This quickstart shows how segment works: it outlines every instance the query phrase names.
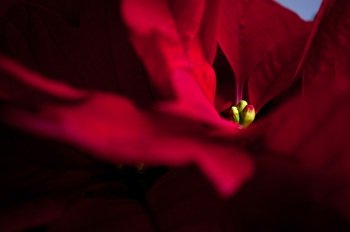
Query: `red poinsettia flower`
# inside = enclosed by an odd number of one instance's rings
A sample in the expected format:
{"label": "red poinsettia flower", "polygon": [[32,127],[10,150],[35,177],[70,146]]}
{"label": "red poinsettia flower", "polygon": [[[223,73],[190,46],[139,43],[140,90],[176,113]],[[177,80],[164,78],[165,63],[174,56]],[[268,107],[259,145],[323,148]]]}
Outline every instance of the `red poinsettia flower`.
{"label": "red poinsettia flower", "polygon": [[[201,15],[206,14],[205,8],[213,9],[209,3],[195,3],[190,4],[177,2],[172,5],[161,1],[156,3],[122,2],[120,6],[116,3],[108,8],[115,9],[121,8],[122,16],[112,11],[109,16],[104,14],[104,6],[91,6],[87,3],[71,6],[72,16],[65,12],[64,3],[58,1],[51,11],[31,3],[27,4],[28,15],[31,30],[20,31],[20,26],[13,23],[5,23],[5,49],[23,63],[55,78],[67,80],[73,87],[56,80],[51,80],[14,63],[6,58],[2,58],[3,69],[15,79],[3,80],[8,86],[15,85],[14,93],[8,92],[12,89],[4,85],[3,96],[35,108],[35,112],[6,110],[8,121],[39,134],[74,144],[92,153],[100,159],[118,163],[139,163],[176,165],[195,162],[217,184],[222,193],[232,192],[251,174],[252,166],[249,158],[236,151],[234,156],[222,144],[228,141],[219,142],[212,140],[220,129],[232,134],[238,132],[238,126],[222,119],[213,106],[215,83],[215,74],[210,64],[215,55],[216,39],[201,42],[200,34]],[[87,23],[93,13],[101,20],[106,17],[112,17],[111,25],[117,44],[113,44],[115,52],[111,53],[105,45],[108,41],[103,33],[95,33],[96,38],[88,36],[93,28]],[[77,56],[90,57],[94,58],[99,55],[105,59],[98,67],[87,58],[77,62]],[[74,10],[82,11],[80,18],[81,22],[75,22]],[[9,19],[18,17],[18,10],[9,10]],[[135,53],[141,57],[150,77],[150,81]],[[21,91],[32,91],[30,100],[22,95]],[[29,51],[32,42],[43,41],[37,44],[33,52]],[[198,8],[198,18],[187,14]],[[100,84],[98,76],[108,76]],[[176,10],[180,16],[173,16],[170,10]],[[128,96],[133,102],[112,92]],[[85,20],[83,11],[90,12]],[[139,78],[130,82],[129,78],[135,76]],[[61,10],[64,18],[56,16]],[[191,25],[187,28],[177,29],[183,25]],[[129,28],[129,35],[122,19]],[[202,30],[208,29],[205,22]],[[153,12],[163,12],[162,16]],[[18,47],[26,47],[17,52]],[[118,56],[111,60],[110,55]],[[205,142],[209,147],[201,146]],[[50,25],[45,27],[44,21]],[[73,27],[78,23],[77,30]],[[115,68],[112,62],[117,62]],[[28,35],[29,41],[25,40]],[[88,48],[97,49],[92,51]]]}
{"label": "red poinsettia flower", "polygon": [[[0,90],[3,127],[8,134],[3,145],[6,164],[22,163],[25,168],[16,175],[18,167],[8,166],[13,181],[5,181],[3,198],[11,199],[5,208],[13,210],[6,217],[22,222],[16,225],[5,224],[7,229],[34,228],[39,225],[50,225],[57,230],[98,228],[103,231],[117,225],[121,230],[130,231],[177,230],[176,225],[188,231],[201,231],[211,228],[226,231],[240,227],[240,218],[253,208],[248,202],[260,202],[251,192],[257,190],[268,199],[290,199],[280,195],[280,178],[286,181],[286,186],[296,187],[299,194],[347,216],[347,154],[345,134],[347,126],[341,118],[348,116],[347,54],[349,34],[347,30],[349,3],[325,0],[309,37],[310,25],[272,1],[148,1],[126,0],[121,2],[19,1],[6,11],[2,19],[2,37],[1,78]],[[118,194],[126,194],[123,185],[107,182],[92,182],[90,178],[101,172],[101,168],[96,166],[101,160],[113,164],[181,165],[194,163],[207,175],[221,193],[227,196],[238,190],[247,179],[253,175],[253,161],[257,168],[255,178],[232,199],[233,207],[227,207],[226,217],[235,217],[234,223],[217,218],[222,205],[212,192],[198,194],[200,190],[208,191],[207,186],[192,173],[168,174],[159,180],[146,197],[149,219],[136,202],[78,198],[81,193],[101,194],[97,190],[112,189]],[[243,98],[254,105],[263,118],[250,127],[242,130],[238,125],[220,117],[219,113]],[[82,223],[81,218],[92,220],[95,214],[88,213],[89,209],[99,209],[112,219],[106,224]],[[234,75],[227,75],[223,55],[216,63],[216,76],[212,67],[218,43],[232,68]],[[190,207],[175,205],[180,200],[191,199]],[[19,195],[20,201],[10,197],[12,193],[25,192],[25,196]],[[263,109],[270,109],[273,102],[279,105],[264,116]],[[297,96],[301,81],[306,96]],[[23,147],[14,149],[14,139],[23,143]],[[29,202],[35,201],[40,210],[34,211]],[[326,82],[328,95],[323,97],[324,85],[317,82]],[[43,173],[43,180],[37,177],[29,178],[36,172]],[[184,222],[184,215],[191,215],[190,223]],[[114,215],[124,215],[128,220],[123,221]],[[131,218],[137,218],[138,224],[130,223]],[[12,127],[27,131],[23,135]],[[23,180],[30,180],[29,187],[23,184]],[[261,217],[261,212],[253,212],[255,217]],[[265,193],[264,185],[272,191]],[[76,204],[68,209],[74,199]],[[109,168],[102,164],[103,171]],[[334,158],[333,166],[328,164]]]}

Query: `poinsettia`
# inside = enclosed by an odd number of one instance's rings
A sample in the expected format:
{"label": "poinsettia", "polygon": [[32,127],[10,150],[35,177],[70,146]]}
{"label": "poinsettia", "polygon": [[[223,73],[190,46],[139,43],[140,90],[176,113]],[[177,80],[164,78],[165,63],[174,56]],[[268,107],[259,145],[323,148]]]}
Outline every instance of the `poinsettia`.
{"label": "poinsettia", "polygon": [[[349,3],[326,0],[308,38],[310,25],[272,1],[148,1],[126,0],[121,2],[83,2],[60,1],[19,3],[9,10],[3,20],[2,50],[13,58],[1,57],[1,93],[4,128],[25,141],[29,139],[34,144],[36,153],[52,153],[62,167],[72,166],[78,170],[74,179],[74,172],[61,175],[63,169],[53,171],[40,164],[27,167],[24,173],[38,170],[56,181],[45,192],[40,180],[33,179],[34,187],[12,186],[8,189],[23,190],[41,203],[36,215],[28,204],[8,216],[22,221],[18,228],[26,228],[50,224],[59,231],[68,227],[80,230],[90,227],[80,220],[93,217],[86,209],[99,209],[111,217],[110,224],[92,225],[103,230],[115,225],[126,230],[160,230],[171,231],[180,226],[192,231],[202,231],[210,227],[220,228],[219,218],[211,218],[221,208],[221,202],[209,191],[207,185],[190,178],[193,174],[185,172],[180,181],[170,173],[159,180],[146,196],[146,208],[153,217],[148,218],[135,202],[119,200],[115,201],[80,199],[67,211],[66,206],[82,192],[98,194],[99,182],[90,183],[91,169],[98,161],[85,159],[92,157],[112,164],[181,165],[195,163],[209,178],[223,195],[231,195],[253,174],[252,159],[258,168],[254,179],[233,198],[233,207],[228,207],[226,217],[240,217],[245,210],[255,209],[248,202],[259,201],[250,189],[264,193],[267,188],[272,190],[266,194],[268,200],[277,193],[277,199],[286,197],[278,195],[279,176],[286,181],[286,186],[296,186],[298,194],[312,199],[326,207],[331,207],[347,215],[348,211],[342,204],[347,202],[346,148],[343,136],[347,127],[336,127],[344,115],[348,115],[348,108],[342,103],[348,100],[346,53],[348,33],[346,29]],[[263,118],[244,130],[238,125],[220,117],[219,113],[243,98],[254,105]],[[321,97],[322,85],[304,85],[307,98],[297,96],[300,82],[317,82],[317,78],[323,78],[327,84],[327,98]],[[7,154],[23,158],[24,150],[13,150],[11,135],[3,145]],[[228,67],[222,55],[216,63],[216,76],[211,66],[218,43],[232,68]],[[123,187],[104,180],[101,187],[122,195],[127,193]],[[112,216],[116,214],[138,219],[139,224],[123,223]],[[14,131],[13,126],[34,134],[44,136],[44,140]],[[189,195],[193,203],[187,208],[178,203]],[[175,194],[166,191],[181,185],[187,187]],[[319,128],[319,132],[312,141],[306,138]],[[272,112],[264,111],[277,101],[278,105]],[[338,160],[329,170],[327,164],[334,157]],[[78,150],[66,147],[53,141],[74,145]],[[228,219],[224,223],[228,232],[232,227]],[[29,214],[34,216],[26,220],[20,216]],[[24,203],[33,198],[22,195]],[[324,167],[330,172],[323,174],[319,171]],[[191,216],[189,222],[183,219],[185,214]],[[327,122],[330,111],[334,121]],[[240,199],[241,207],[236,205],[235,199]],[[336,196],[327,199],[329,191]],[[339,184],[331,184],[332,180],[340,180]],[[43,156],[37,154],[35,159],[42,160]],[[46,158],[44,164],[50,163],[51,158]],[[15,181],[24,179],[15,175]],[[324,123],[329,126],[319,127]]]}
{"label": "poinsettia", "polygon": [[[135,50],[144,61],[145,68],[150,74],[151,83],[147,83],[147,76],[142,66],[138,67],[127,60],[139,62],[130,44],[116,44],[116,60],[123,60],[115,68],[107,65],[111,63],[108,48],[104,45],[106,41],[105,35],[95,34],[96,38],[85,39],[86,34],[93,28],[84,28],[85,23],[89,22],[82,16],[79,29],[67,27],[73,17],[63,12],[64,18],[56,17],[55,8],[51,12],[30,3],[27,7],[36,14],[29,14],[33,29],[20,31],[21,20],[17,28],[11,23],[5,24],[6,34],[5,41],[7,49],[29,66],[35,66],[39,70],[58,79],[67,79],[75,88],[66,84],[51,80],[16,64],[6,58],[2,58],[3,68],[15,78],[9,84],[15,85],[16,92],[8,93],[11,88],[3,86],[3,95],[14,100],[28,104],[37,109],[35,113],[26,111],[9,113],[8,117],[16,124],[44,135],[75,144],[97,155],[99,159],[127,163],[175,164],[196,163],[216,183],[223,194],[231,192],[239,186],[251,173],[251,163],[248,157],[244,156],[238,150],[233,157],[230,149],[225,149],[223,145],[211,139],[217,128],[235,134],[238,130],[237,126],[221,118],[211,103],[214,97],[215,75],[210,65],[214,52],[209,50],[204,54],[198,32],[194,31],[203,20],[193,20],[193,26],[186,30],[178,32],[176,22],[182,20],[183,16],[176,20],[172,17],[168,4],[162,2],[142,4],[137,2],[127,1],[120,6],[130,31]],[[90,57],[99,54],[106,59],[96,72],[93,68],[95,64],[89,64],[89,59],[77,62],[76,55]],[[178,12],[185,15],[197,8],[203,10],[198,12],[199,16],[205,13],[204,5],[182,3],[185,7],[177,6],[177,1],[173,8],[179,7]],[[82,12],[92,10],[101,19],[106,16],[93,5],[83,3],[77,6],[82,8]],[[128,35],[125,28],[120,22],[117,32],[123,36],[119,39],[115,34],[115,39],[123,43]],[[115,91],[134,99],[139,99],[132,102],[110,92],[113,84],[104,83],[116,83]],[[27,49],[16,51],[20,46],[28,48],[33,41],[45,41],[36,46],[33,52]],[[34,91],[30,99],[21,97],[21,91]],[[157,15],[153,11],[165,12],[162,20],[150,18]],[[99,47],[96,52],[85,49],[98,42]],[[121,16],[112,11],[111,16],[115,21],[122,20]],[[74,74],[68,70],[80,70],[87,65],[89,70]],[[47,98],[65,102],[72,100],[72,104],[57,104]],[[183,42],[181,35],[186,35],[190,32],[195,34]],[[210,40],[206,48],[216,47],[216,40]],[[105,75],[108,81],[100,83],[97,77]],[[15,9],[12,16],[10,10],[9,17],[20,17]],[[62,55],[55,44],[66,49]],[[135,75],[140,77],[131,82],[127,79]],[[87,44],[83,48],[80,41],[83,37]],[[69,63],[64,65],[64,56],[68,56]],[[76,87],[82,85],[86,86],[84,92]],[[40,17],[51,25],[47,28]],[[150,109],[153,98],[162,100],[152,104]],[[208,139],[208,147],[201,146]],[[124,90],[124,83],[128,83],[128,89]],[[96,89],[91,91],[92,85],[96,85]],[[118,49],[126,49],[121,54]],[[188,25],[189,20],[181,21]],[[102,89],[106,92],[95,92]],[[208,78],[202,82],[202,77]],[[150,88],[155,90],[150,93]]]}

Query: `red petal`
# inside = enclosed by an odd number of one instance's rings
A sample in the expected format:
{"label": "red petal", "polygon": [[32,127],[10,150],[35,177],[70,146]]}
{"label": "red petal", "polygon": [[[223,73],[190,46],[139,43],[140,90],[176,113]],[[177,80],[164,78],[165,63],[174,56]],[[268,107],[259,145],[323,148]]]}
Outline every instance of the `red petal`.
{"label": "red petal", "polygon": [[19,207],[13,207],[10,209],[5,210],[1,209],[2,213],[0,217],[0,229],[3,231],[24,231],[30,228],[38,228],[42,226],[50,223],[61,216],[63,212],[65,207],[67,207],[67,203],[61,200],[57,200],[55,201],[51,199],[41,199],[31,203],[23,204]]}
{"label": "red petal", "polygon": [[[143,162],[154,165],[164,164],[169,165],[182,165],[195,162],[224,195],[230,194],[238,189],[245,179],[251,175],[252,169],[250,159],[223,140],[218,140],[210,135],[210,131],[219,129],[217,125],[205,122],[210,127],[206,129],[202,127],[203,121],[195,121],[181,117],[164,114],[146,113],[140,111],[128,101],[119,97],[103,94],[98,94],[84,102],[70,106],[54,106],[40,107],[41,113],[32,113],[21,110],[14,110],[6,109],[5,119],[14,125],[44,136],[52,138],[72,144],[92,153],[96,157],[116,164],[121,163],[139,164]],[[225,130],[232,128],[229,137],[238,132],[234,124],[223,124]]]}
{"label": "red petal", "polygon": [[[0,48],[1,46],[3,52],[23,64],[47,76],[74,86],[88,89],[117,92],[127,96],[139,104],[146,105],[153,101],[154,95],[144,67],[131,46],[125,26],[118,11],[120,7],[118,1],[91,2],[83,1],[36,1],[34,2],[22,2],[11,7],[3,18]],[[20,88],[15,86],[15,90],[19,92]]]}
{"label": "red petal", "polygon": [[328,85],[331,83],[337,82],[341,86],[348,84],[350,71],[349,62],[350,47],[349,43],[350,33],[349,27],[350,23],[350,18],[349,14],[350,10],[350,3],[346,1],[325,0],[323,3],[315,21],[316,25],[312,32],[312,36],[308,42],[308,46],[304,53],[303,58],[299,66],[298,73],[303,76],[304,88],[308,91],[318,85]]}
{"label": "red petal", "polygon": [[307,30],[301,30],[300,33],[292,35],[288,38],[277,42],[273,45],[270,48],[264,55],[260,61],[251,71],[247,80],[247,86],[249,103],[255,105],[257,112],[270,100],[287,90],[297,79],[294,75],[295,73],[307,40],[309,34]]}
{"label": "red petal", "polygon": [[[84,91],[76,89],[63,83],[48,79],[37,73],[31,71],[18,64],[14,61],[5,57],[0,56],[0,70],[2,70],[1,81],[3,85],[3,88],[1,88],[1,95],[3,95],[2,99],[13,99],[21,101],[25,101],[28,103],[36,103],[46,101],[52,100],[52,98],[59,100],[75,101],[80,100],[86,97],[88,93]],[[12,87],[10,84],[7,83],[12,83]],[[11,75],[7,77],[7,75]]]}
{"label": "red petal", "polygon": [[[248,97],[250,102],[259,108],[266,102],[286,89],[292,81],[296,66],[296,63],[303,48],[308,30],[308,24],[302,20],[295,14],[273,1],[267,0],[256,0],[252,1],[222,1],[219,36],[219,42],[235,73],[236,79],[236,91],[235,101],[239,100],[243,97]],[[242,96],[245,85],[248,87],[248,96]]]}
{"label": "red petal", "polygon": [[208,183],[194,168],[187,168],[185,169],[176,169],[170,171],[158,180],[148,193],[147,196],[148,203],[151,209],[161,231],[178,231],[191,232],[214,231],[220,231],[221,225],[220,221],[222,220],[220,213],[222,212],[223,204],[214,192],[213,192]]}
{"label": "red petal", "polygon": [[[347,45],[348,30],[346,29],[349,22],[346,12],[350,10],[350,4],[340,1],[324,1],[316,21],[316,25],[301,63],[297,75],[303,74],[304,80],[305,96],[297,96],[292,101],[285,103],[280,109],[247,130],[253,132],[247,139],[251,139],[254,144],[254,151],[260,151],[259,159],[264,161],[258,164],[258,169],[278,170],[279,166],[288,167],[279,170],[278,179],[288,185],[292,184],[299,194],[302,193],[302,201],[311,202],[313,208],[311,212],[317,211],[318,217],[325,217],[325,221],[330,220],[340,221],[343,216],[347,221],[350,217],[350,190],[349,183],[350,151],[348,147],[348,132],[350,128],[347,120],[350,116],[349,100],[350,100],[348,79],[349,71]],[[319,215],[325,209],[335,213],[323,215]],[[272,159],[275,165],[266,166]],[[272,189],[276,182],[271,179]],[[278,197],[283,199],[284,195]]]}
{"label": "red petal", "polygon": [[[85,94],[76,101],[75,96],[81,96],[79,91],[41,77],[4,58],[2,63],[5,70],[15,74],[17,79],[25,83],[34,90],[45,93],[49,96],[56,96],[70,101],[70,104],[55,105],[46,100],[46,104],[32,99],[27,101],[37,110],[33,112],[28,112],[22,109],[10,108],[3,108],[3,120],[10,122],[17,127],[28,130],[40,135],[73,144],[90,152],[100,159],[115,163],[126,163],[137,164],[141,162],[153,164],[181,165],[195,162],[218,188],[223,195],[230,194],[238,189],[245,179],[251,175],[252,167],[249,159],[224,141],[216,140],[209,134],[213,130],[221,134],[220,130],[228,132],[229,137],[238,132],[237,126],[219,117],[212,108],[213,114],[198,115],[198,111],[194,111],[178,104],[163,104],[157,105],[162,112],[142,112],[126,99],[114,95],[102,94]],[[203,124],[207,124],[207,129],[203,128]]]}
{"label": "red petal", "polygon": [[[208,15],[206,5],[203,1],[173,1],[167,2],[162,0],[154,1],[134,1],[123,1],[123,12],[125,20],[130,30],[135,48],[142,59],[154,83],[163,96],[172,96],[180,99],[186,101],[196,98],[201,99],[203,94],[212,102],[215,92],[215,75],[209,63],[205,58],[203,48],[208,46],[203,45],[199,32],[204,33],[202,28],[201,21],[203,14]],[[193,92],[189,92],[182,90],[183,86],[190,85],[199,85],[204,93],[196,93],[201,90],[195,90],[196,97],[193,97]],[[179,78],[178,73],[187,73],[185,78]],[[208,58],[213,57],[209,52],[205,51]],[[216,41],[210,40],[210,45]],[[208,50],[213,50],[212,46]],[[194,80],[197,84],[192,83]]]}
{"label": "red petal", "polygon": [[[142,40],[137,41],[147,50],[152,45],[159,49],[160,54],[165,55],[164,61],[155,54],[142,54],[147,66],[151,62],[165,62],[171,69],[164,80],[171,80],[179,98],[177,102],[163,103],[155,106],[155,111],[143,112],[128,100],[116,95],[105,93],[88,94],[55,81],[49,81],[43,77],[5,59],[1,62],[3,70],[22,85],[36,93],[52,96],[70,101],[79,98],[79,102],[68,102],[73,104],[61,104],[48,100],[44,102],[30,98],[34,95],[22,95],[21,100],[27,97],[32,106],[31,111],[13,106],[9,107],[2,107],[5,122],[39,135],[72,144],[90,152],[96,157],[116,164],[121,162],[135,164],[142,162],[150,164],[182,165],[195,162],[217,186],[221,193],[227,195],[235,191],[252,174],[252,166],[250,159],[227,142],[227,138],[218,138],[210,133],[224,131],[229,132],[229,136],[238,132],[237,126],[221,119],[215,110],[201,90],[206,86],[212,89],[213,85],[198,85],[197,79],[208,73],[212,81],[215,75],[203,54],[199,36],[185,44],[180,40],[178,32],[172,27],[167,27],[167,21],[174,25],[173,16],[167,13],[168,5],[163,2],[155,5],[132,5],[139,2],[126,1],[124,8],[133,10],[140,10],[140,15],[155,16],[159,13],[163,13],[165,18],[135,18],[131,16],[129,23],[136,23],[136,32],[150,29],[159,31],[160,37],[150,37],[150,44]],[[66,68],[57,64],[66,61],[56,54],[61,54],[55,44],[49,29],[45,24],[53,25],[52,31],[63,48],[74,48],[67,38],[76,41],[88,32],[84,29],[89,21],[88,15],[82,16],[81,29],[67,28],[64,20],[45,8],[30,4],[28,8],[33,10],[30,26],[33,30],[28,37],[22,32],[21,25],[16,25],[13,36],[18,40],[8,41],[10,50],[15,49],[18,41],[33,43],[37,52],[34,56],[44,73],[52,72],[55,77],[70,80],[72,68],[71,64],[80,65],[83,63],[73,62]],[[96,27],[90,28],[94,35],[82,41],[80,45],[76,44],[77,49],[68,52],[69,58],[74,59],[86,53],[79,53],[80,49],[88,47],[89,43],[96,42],[103,47],[96,48],[103,59],[87,56],[81,61],[97,60],[96,71],[105,72],[109,79],[112,61],[107,58],[109,53],[99,37],[95,38],[95,33],[105,38],[97,21]],[[88,13],[101,20],[110,14],[101,15],[108,7],[101,4],[91,13],[92,6],[86,3],[87,11],[82,13]],[[24,49],[17,54],[25,63],[30,61],[25,59],[33,56]],[[89,74],[88,83],[101,81],[95,75]],[[170,89],[162,85],[162,90],[166,92]],[[163,66],[157,66],[161,74]],[[154,77],[158,77],[158,72],[152,73]],[[77,86],[82,79],[77,77]],[[122,49],[121,54],[129,54]],[[138,82],[136,86],[146,86]],[[134,78],[133,71],[129,74]],[[20,21],[23,16],[19,14]],[[127,80],[129,84],[134,82]],[[15,15],[19,12],[15,10]]]}
{"label": "red petal", "polygon": [[349,88],[339,87],[336,82],[335,85],[329,85],[326,89],[310,90],[307,95],[295,98],[294,100],[286,104],[279,110],[260,122],[255,124],[256,128],[250,129],[260,131],[257,140],[255,140],[255,148],[265,154],[266,157],[283,160],[296,167],[299,171],[291,174],[299,177],[312,200],[317,202],[327,207],[331,207],[344,215],[350,219],[350,188],[349,184],[350,176],[350,150],[348,147],[348,132],[350,129],[346,119],[350,117],[350,109],[348,103],[350,99]]}
{"label": "red petal", "polygon": [[103,198],[83,198],[72,204],[69,209],[65,211],[63,215],[55,221],[49,225],[50,230],[55,231],[119,231],[132,232],[136,231],[145,232],[154,232],[154,226],[149,218],[153,216],[147,214],[140,203],[131,199],[117,199],[113,198],[109,199]]}

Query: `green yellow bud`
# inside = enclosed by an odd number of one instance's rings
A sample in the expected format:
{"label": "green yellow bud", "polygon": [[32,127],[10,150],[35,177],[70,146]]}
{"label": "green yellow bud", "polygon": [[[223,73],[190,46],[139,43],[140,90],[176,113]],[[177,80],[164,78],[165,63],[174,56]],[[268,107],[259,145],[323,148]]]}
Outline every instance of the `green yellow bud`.
{"label": "green yellow bud", "polygon": [[240,118],[238,108],[236,106],[232,106],[231,108],[231,112],[232,116],[231,115],[231,120],[237,123],[241,122],[240,121]]}
{"label": "green yellow bud", "polygon": [[254,105],[247,105],[244,109],[241,114],[241,119],[240,123],[245,127],[246,127],[252,123],[254,121],[255,117],[255,110],[253,106]]}
{"label": "green yellow bud", "polygon": [[237,108],[240,113],[243,112],[244,108],[248,105],[247,101],[243,100],[240,100],[238,104],[237,103]]}

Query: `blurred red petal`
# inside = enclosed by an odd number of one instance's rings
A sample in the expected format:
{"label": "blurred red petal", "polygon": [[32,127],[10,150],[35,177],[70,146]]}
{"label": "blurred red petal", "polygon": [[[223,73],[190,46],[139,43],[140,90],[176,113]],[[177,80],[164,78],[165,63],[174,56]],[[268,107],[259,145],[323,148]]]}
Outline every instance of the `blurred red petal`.
{"label": "blurred red petal", "polygon": [[[142,58],[148,67],[148,63],[164,61],[168,66],[155,66],[160,71],[171,68],[164,80],[174,81],[171,87],[175,87],[179,100],[157,104],[150,112],[143,112],[128,99],[104,92],[86,95],[79,90],[62,83],[48,79],[6,59],[2,59],[2,67],[9,79],[19,82],[14,87],[14,91],[23,86],[40,96],[45,95],[69,100],[77,98],[81,101],[70,104],[48,100],[44,102],[32,98],[31,94],[22,94],[20,100],[28,100],[31,106],[29,111],[21,106],[3,106],[2,120],[15,126],[38,135],[71,144],[89,152],[97,158],[116,164],[123,163],[138,164],[142,162],[149,164],[181,165],[195,162],[208,176],[222,194],[228,195],[235,191],[252,174],[252,164],[249,158],[225,141],[211,141],[211,132],[217,130],[228,131],[231,135],[238,132],[237,126],[221,119],[208,99],[214,96],[204,89],[216,86],[211,83],[207,85],[196,79],[208,74],[213,82],[215,76],[208,62],[204,56],[198,33],[203,25],[196,17],[189,29],[185,27],[178,32],[176,24],[183,25],[182,17],[188,15],[190,8],[175,7],[180,14],[177,22],[169,12],[168,3],[160,2],[152,7],[129,1],[124,3],[125,12],[130,28],[143,31],[154,30],[159,32],[160,37],[151,38],[150,43],[143,44],[144,40],[137,40],[141,45],[154,46],[165,56],[164,60],[152,53]],[[62,12],[62,8],[48,5],[41,6],[31,3],[27,5],[19,5],[14,7],[8,16],[13,22],[14,40],[4,40],[9,53],[16,50],[12,55],[30,66],[36,67],[45,74],[50,73],[59,80],[68,82],[77,86],[84,82],[78,75],[76,84],[71,78],[77,69],[73,68],[72,64],[79,66],[90,59],[97,60],[96,70],[110,72],[114,68],[108,65],[113,65],[104,42],[106,35],[101,31],[100,24],[109,28],[112,24],[105,25],[104,17],[115,17],[116,14],[101,14],[112,9],[102,4],[96,5],[88,3],[67,6],[73,11],[73,15]],[[101,59],[92,58],[83,48],[87,48],[90,41],[102,45],[98,48]],[[102,76],[104,81],[113,76],[109,73],[98,75],[91,70],[87,80],[88,85],[82,84],[86,88],[95,81],[100,81],[96,76]],[[190,41],[181,41],[179,36],[192,31],[193,25],[198,31]],[[25,48],[27,43],[33,45],[35,52],[26,49],[17,51],[16,43],[23,43]],[[29,33],[27,27],[22,28],[22,23],[26,21],[20,13],[22,11],[29,13]],[[95,31],[94,35],[83,40],[80,45],[76,43],[88,32]],[[75,10],[81,13],[79,22],[74,21]],[[136,18],[127,10],[140,11]],[[87,56],[75,63],[77,54]],[[128,80],[127,82],[136,86],[148,86]],[[205,5],[199,16],[208,13]],[[145,21],[142,16],[158,16]],[[102,21],[87,23],[91,20],[90,16]],[[87,67],[94,67],[94,62],[89,61]],[[69,49],[61,54],[59,47]],[[161,90],[166,92],[170,89],[163,85]],[[33,65],[28,57],[35,57]],[[128,50],[119,53],[128,56]],[[125,74],[125,79],[129,74],[134,78],[133,72]],[[154,78],[159,72],[150,72]],[[123,35],[123,25],[118,25]],[[66,68],[57,63],[68,64]],[[98,86],[96,89],[108,90]],[[166,22],[170,23],[170,27],[166,27]],[[63,59],[66,54],[69,59]],[[71,63],[65,61],[72,59]],[[9,103],[13,103],[11,97]]]}
{"label": "blurred red petal", "polygon": [[148,203],[161,231],[165,231],[169,232],[174,231],[192,232],[213,231],[221,231],[221,214],[224,202],[219,198],[217,196],[203,176],[201,176],[197,170],[193,168],[187,168],[185,169],[177,169],[171,170],[166,174],[160,178],[147,194],[147,199]]}
{"label": "blurred red petal", "polygon": [[[229,145],[219,141],[210,141],[211,136],[203,131],[219,130],[230,131],[229,135],[235,134],[239,130],[236,125],[219,118],[217,114],[213,117],[206,115],[198,117],[184,106],[174,104],[164,108],[165,105],[159,105],[163,112],[142,112],[128,100],[117,96],[100,93],[90,94],[78,102],[58,105],[48,103],[40,105],[35,101],[30,104],[37,110],[29,111],[14,107],[3,107],[3,120],[17,127],[34,132],[36,134],[72,144],[89,152],[100,159],[115,163],[125,163],[136,164],[143,162],[154,165],[156,164],[181,165],[195,162],[217,187],[222,195],[231,195],[252,174],[252,165],[249,159]],[[14,73],[16,77],[26,83],[35,90],[45,92],[49,95],[58,96],[72,100],[66,92],[78,91],[56,82],[48,80],[10,61],[6,60],[3,64],[6,70]],[[203,128],[202,123],[209,125],[207,129]],[[45,89],[46,85],[51,87]]]}
{"label": "blurred red petal", "polygon": [[[88,93],[84,91],[76,89],[63,83],[58,82],[54,80],[50,80],[38,73],[33,72],[18,64],[14,61],[6,57],[0,56],[0,69],[2,72],[0,77],[0,81],[5,85],[0,89],[4,100],[9,98],[13,100],[25,101],[35,103],[33,102],[47,101],[47,98],[55,98],[59,100],[75,101],[83,99],[87,96]],[[12,80],[12,86],[5,84],[10,82]],[[27,92],[32,91],[31,97]],[[19,92],[23,91],[27,93],[27,95]],[[15,94],[11,93],[11,90],[17,93]],[[40,100],[39,96],[40,97],[46,100]],[[12,77],[7,77],[8,74]],[[25,99],[29,97],[31,99]]]}
{"label": "blurred red petal", "polygon": [[[95,157],[115,164],[124,163],[135,164],[144,163],[154,165],[182,165],[192,163],[196,163],[216,186],[223,195],[229,195],[236,191],[239,187],[252,173],[252,164],[249,158],[243,153],[235,149],[233,145],[224,140],[215,139],[215,135],[209,134],[213,130],[220,130],[220,126],[207,122],[170,114],[151,112],[143,112],[138,109],[127,100],[116,96],[103,94],[96,94],[85,101],[75,105],[51,105],[39,107],[40,111],[30,112],[14,108],[5,108],[4,119],[16,126],[46,137],[72,144],[90,153]],[[228,127],[225,131],[231,130],[229,137],[239,131],[234,124],[223,124]],[[203,123],[208,124],[207,128],[202,127]]]}
{"label": "blurred red petal", "polygon": [[[144,62],[153,82],[156,86],[158,91],[164,96],[181,99],[183,101],[192,101],[192,99],[203,99],[200,101],[205,101],[205,97],[212,103],[215,92],[215,75],[210,65],[204,54],[207,41],[201,41],[201,22],[203,14],[211,16],[208,12],[208,7],[206,3],[202,1],[173,1],[167,2],[162,0],[156,1],[135,1],[124,1],[122,7],[124,19],[130,30],[132,41],[137,52]],[[199,85],[200,89],[190,93],[181,89],[187,85]],[[210,40],[210,50],[212,50],[216,40]],[[185,78],[179,78],[177,73],[187,73]],[[213,57],[206,52],[209,57]],[[195,92],[196,96],[192,96]]]}
{"label": "blurred red petal", "polygon": [[[116,1],[63,1],[22,1],[12,5],[1,20],[1,38],[0,46],[3,53],[32,69],[46,76],[73,86],[86,89],[116,92],[127,96],[140,105],[148,105],[156,97],[142,63],[135,53],[128,36],[127,31],[120,14],[120,3]],[[12,90],[14,96],[21,88],[15,86]]]}
{"label": "blurred red petal", "polygon": [[1,210],[2,215],[0,217],[0,227],[1,231],[23,231],[34,228],[39,228],[50,223],[60,217],[67,206],[67,202],[60,200],[44,199],[24,204],[18,207],[12,207],[11,209]]}
{"label": "blurred red petal", "polygon": [[140,203],[134,200],[128,199],[121,199],[89,198],[77,200],[68,210],[67,209],[59,219],[50,224],[49,229],[51,231],[111,231],[132,232],[136,231],[145,232],[151,232],[156,231],[153,224],[149,217],[153,215],[147,215],[147,213]]}

